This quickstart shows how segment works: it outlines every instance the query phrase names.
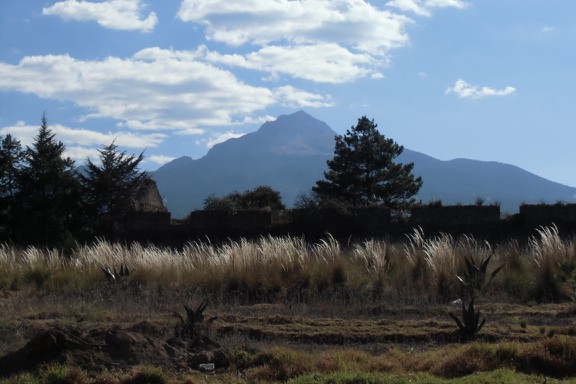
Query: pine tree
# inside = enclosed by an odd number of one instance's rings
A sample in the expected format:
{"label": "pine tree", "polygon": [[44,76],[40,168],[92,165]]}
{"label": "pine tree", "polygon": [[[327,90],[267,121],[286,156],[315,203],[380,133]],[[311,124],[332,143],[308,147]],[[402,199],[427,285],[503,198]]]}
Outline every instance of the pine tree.
{"label": "pine tree", "polygon": [[62,142],[56,141],[55,134],[49,129],[45,113],[42,117],[42,122],[32,147],[27,148],[24,157],[24,164],[18,178],[19,190],[16,196],[16,203],[19,215],[19,231],[22,241],[45,245],[59,245],[70,237],[70,232],[73,228],[73,221],[77,212],[78,192],[78,182],[73,160],[64,156],[65,147]]}
{"label": "pine tree", "polygon": [[321,200],[336,200],[355,207],[366,206],[383,206],[392,209],[398,209],[414,201],[413,197],[419,190],[422,184],[422,180],[412,174],[414,164],[401,164],[393,161],[403,152],[403,147],[380,133],[375,122],[364,116],[358,120],[358,124],[347,131],[345,135],[336,136],[335,150],[333,159],[327,162],[329,169],[324,175],[325,179],[318,181],[312,190]]}
{"label": "pine tree", "polygon": [[149,177],[146,172],[140,172],[138,168],[144,157],[142,152],[138,157],[132,156],[127,156],[125,152],[120,152],[116,144],[112,143],[99,151],[100,165],[96,165],[89,158],[86,163],[87,170],[81,177],[83,200],[86,211],[91,219],[89,225],[96,234],[107,235],[113,235],[115,231],[121,230],[125,217],[131,212],[133,202],[140,188],[142,188]]}
{"label": "pine tree", "polygon": [[0,240],[5,241],[13,238],[14,220],[17,213],[14,209],[15,197],[19,189],[18,182],[18,175],[20,171],[24,157],[24,151],[22,150],[21,143],[9,134],[0,140]]}

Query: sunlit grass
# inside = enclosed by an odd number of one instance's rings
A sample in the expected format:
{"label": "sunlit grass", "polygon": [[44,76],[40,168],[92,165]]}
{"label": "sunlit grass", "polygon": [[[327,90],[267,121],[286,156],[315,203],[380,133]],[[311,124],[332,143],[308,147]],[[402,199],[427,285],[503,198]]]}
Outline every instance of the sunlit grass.
{"label": "sunlit grass", "polygon": [[15,290],[28,289],[49,292],[83,292],[106,283],[101,267],[115,270],[126,264],[131,270],[130,277],[121,283],[133,287],[160,287],[165,290],[194,287],[214,299],[235,298],[251,302],[285,300],[300,302],[316,298],[326,300],[335,290],[359,301],[370,301],[373,297],[406,302],[437,303],[448,302],[460,297],[462,288],[456,277],[464,272],[464,257],[480,261],[493,253],[491,269],[504,264],[503,271],[482,294],[514,302],[556,302],[576,299],[576,246],[573,238],[562,238],[555,227],[544,227],[523,248],[514,241],[493,246],[466,236],[455,238],[445,233],[429,238],[418,228],[402,243],[389,243],[383,240],[373,239],[344,245],[331,236],[312,244],[299,237],[264,237],[254,240],[232,240],[215,245],[207,241],[189,243],[178,249],[133,243],[126,245],[100,240],[88,245],[81,245],[67,255],[55,249],[23,248],[5,244],[0,245],[0,290]]}

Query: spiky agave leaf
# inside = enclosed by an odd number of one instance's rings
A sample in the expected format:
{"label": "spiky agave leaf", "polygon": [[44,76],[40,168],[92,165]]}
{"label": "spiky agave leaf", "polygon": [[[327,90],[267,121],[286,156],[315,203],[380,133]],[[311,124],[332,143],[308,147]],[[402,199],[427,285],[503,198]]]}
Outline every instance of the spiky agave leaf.
{"label": "spiky agave leaf", "polygon": [[[479,267],[476,262],[472,256],[468,257],[465,256],[464,259],[466,266],[466,271],[463,277],[456,276],[461,283],[466,287],[470,287],[473,285],[480,290],[485,283],[487,274],[488,266],[491,260],[494,253],[492,253],[480,262]],[[489,277],[488,282],[495,278],[498,273],[503,267],[503,265],[501,265],[492,272]]]}
{"label": "spiky agave leaf", "polygon": [[189,305],[184,305],[184,307],[186,311],[188,322],[191,324],[201,323],[204,319],[203,311],[204,311],[208,304],[208,300],[203,300],[199,305],[196,309],[197,310],[192,309]]}
{"label": "spiky agave leaf", "polygon": [[122,262],[119,273],[121,275],[119,276],[125,277],[129,276],[130,271],[127,265],[123,263]]}
{"label": "spiky agave leaf", "polygon": [[185,311],[186,311],[187,319],[190,324],[192,324],[196,322],[196,312],[190,307],[188,305],[184,305]]}
{"label": "spiky agave leaf", "polygon": [[469,275],[472,276],[481,271],[480,270],[476,265],[476,263],[475,261],[472,257],[468,258],[469,257],[464,257],[468,272]]}
{"label": "spiky agave leaf", "polygon": [[468,287],[470,286],[470,282],[466,278],[466,276],[462,277],[458,275],[456,275],[456,277],[460,282],[463,286]]}
{"label": "spiky agave leaf", "polygon": [[449,313],[450,317],[455,321],[461,333],[464,338],[472,337],[481,330],[485,323],[486,319],[480,322],[480,311],[476,311],[474,308],[474,300],[473,298],[467,308],[463,301],[462,306],[462,320],[461,320],[453,314]]}
{"label": "spiky agave leaf", "polygon": [[109,268],[102,265],[100,265],[101,270],[102,270],[105,275],[106,279],[109,281],[115,281],[115,275]]}
{"label": "spiky agave leaf", "polygon": [[464,325],[462,323],[453,313],[449,313],[449,316],[455,321],[461,332],[463,332],[465,329]]}
{"label": "spiky agave leaf", "polygon": [[495,277],[500,271],[504,266],[505,265],[502,265],[497,268],[491,273],[489,281],[490,281],[495,278]]}
{"label": "spiky agave leaf", "polygon": [[486,274],[488,265],[493,255],[493,253],[492,253],[481,263],[480,270],[483,274]]}

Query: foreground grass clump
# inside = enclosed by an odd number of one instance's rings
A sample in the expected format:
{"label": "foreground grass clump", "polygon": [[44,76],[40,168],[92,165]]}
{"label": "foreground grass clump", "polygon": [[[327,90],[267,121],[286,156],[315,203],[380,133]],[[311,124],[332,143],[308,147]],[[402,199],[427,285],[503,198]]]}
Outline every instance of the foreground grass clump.
{"label": "foreground grass clump", "polygon": [[326,351],[319,353],[304,353],[281,348],[273,349],[255,359],[252,363],[254,367],[244,372],[249,381],[279,382],[307,375],[341,375],[342,373],[361,372],[373,374],[389,374],[395,376],[405,376],[417,374],[427,374],[439,378],[451,379],[464,377],[480,372],[491,372],[503,369],[529,375],[540,375],[560,379],[576,376],[576,340],[572,337],[555,337],[538,343],[509,343],[491,344],[479,343],[463,346],[450,346],[422,352],[409,352],[399,349],[393,349],[381,355],[373,355],[367,352],[351,349]]}
{"label": "foreground grass clump", "polygon": [[530,343],[514,343],[455,345],[418,351],[395,347],[381,354],[375,354],[355,349],[329,349],[317,351],[305,351],[276,346],[259,351],[238,351],[232,359],[230,369],[206,375],[201,373],[169,374],[159,367],[137,366],[129,372],[103,373],[91,379],[79,369],[58,365],[47,366],[38,376],[23,374],[8,379],[0,380],[0,384],[17,383],[74,383],[127,384],[148,383],[152,384],[271,383],[370,383],[523,383],[576,383],[576,348],[573,337],[553,337],[540,342]]}
{"label": "foreground grass clump", "polygon": [[45,370],[41,375],[41,382],[48,384],[85,384],[89,383],[88,376],[78,368],[70,368],[60,364],[48,366]]}
{"label": "foreground grass clump", "polygon": [[558,378],[572,377],[576,375],[576,340],[572,337],[554,337],[538,343],[515,343],[483,344],[473,344],[462,349],[458,355],[448,357],[432,370],[433,374],[444,377],[459,377],[482,371],[491,371],[496,369],[505,368],[511,369],[528,374],[538,374]]}
{"label": "foreground grass clump", "polygon": [[411,383],[418,384],[466,384],[489,383],[540,384],[544,382],[549,383],[572,383],[576,381],[553,380],[537,376],[532,376],[521,374],[507,370],[498,370],[496,371],[476,374],[466,377],[454,379],[443,379],[427,374],[420,374],[405,376],[396,376],[385,374],[356,372],[327,374],[313,374],[300,377],[286,382],[290,384],[397,384]]}

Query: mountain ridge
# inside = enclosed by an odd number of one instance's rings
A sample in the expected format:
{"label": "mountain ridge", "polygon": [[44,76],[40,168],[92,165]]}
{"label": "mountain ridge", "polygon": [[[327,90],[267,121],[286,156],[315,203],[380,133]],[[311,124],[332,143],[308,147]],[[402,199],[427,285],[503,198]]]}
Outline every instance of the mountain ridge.
{"label": "mountain ridge", "polygon": [[[276,120],[264,123],[257,131],[218,144],[211,148],[205,156],[195,160],[185,155],[164,165],[151,174],[167,203],[168,208],[174,217],[181,217],[196,209],[201,209],[205,198],[212,194],[220,196],[236,191],[252,189],[260,185],[268,185],[280,192],[286,206],[292,206],[298,194],[309,192],[316,181],[323,178],[323,172],[327,170],[326,161],[333,157],[335,132],[325,123],[303,111],[279,116]],[[491,161],[482,161],[462,158],[449,160],[440,160],[428,155],[405,148],[397,160],[403,163],[414,162],[414,175],[422,176],[424,183],[416,198],[424,202],[440,200],[445,204],[469,204],[481,199],[488,203],[500,203],[503,212],[516,212],[521,203],[555,202],[559,200],[572,201],[576,195],[576,188],[551,181],[510,164]]]}

